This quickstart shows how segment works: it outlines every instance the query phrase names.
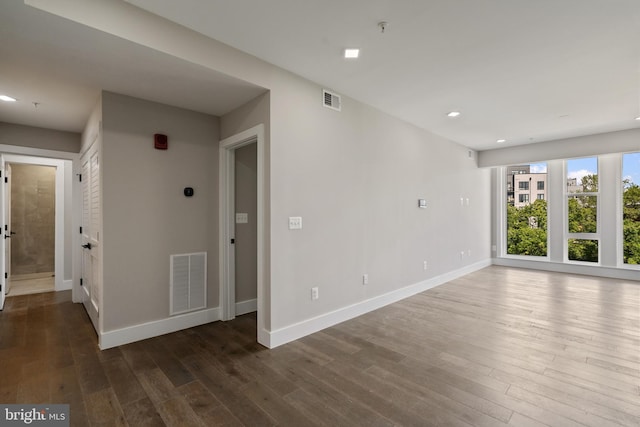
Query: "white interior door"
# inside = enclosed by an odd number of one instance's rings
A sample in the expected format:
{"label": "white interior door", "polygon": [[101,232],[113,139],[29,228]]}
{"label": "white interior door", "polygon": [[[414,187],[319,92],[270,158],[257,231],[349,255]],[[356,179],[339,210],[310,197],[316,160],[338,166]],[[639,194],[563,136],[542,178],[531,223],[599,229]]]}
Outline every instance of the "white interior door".
{"label": "white interior door", "polygon": [[[0,310],[4,309],[5,297],[7,290],[7,279],[4,278],[5,274],[5,252],[6,252],[5,248],[6,234],[2,233],[2,237],[0,243]],[[6,185],[4,184],[5,162],[3,155],[0,154],[0,179],[3,183],[0,183],[0,226],[4,232],[5,218],[5,209],[6,211],[5,201]]]}
{"label": "white interior door", "polygon": [[7,238],[4,239],[5,245],[5,271],[7,279],[6,282],[7,290],[6,294],[10,294],[11,286],[9,280],[11,276],[11,266],[12,244],[12,240],[10,237],[15,234],[12,230],[11,212],[12,210],[12,192],[11,169],[11,163],[5,163],[5,186],[4,202],[6,233]]}
{"label": "white interior door", "polygon": [[99,169],[99,155],[98,144],[94,143],[91,147],[83,156],[81,160],[82,213],[82,262],[81,267],[82,301],[95,329],[99,331],[98,321],[100,300],[101,296],[99,268],[100,233],[100,192]]}

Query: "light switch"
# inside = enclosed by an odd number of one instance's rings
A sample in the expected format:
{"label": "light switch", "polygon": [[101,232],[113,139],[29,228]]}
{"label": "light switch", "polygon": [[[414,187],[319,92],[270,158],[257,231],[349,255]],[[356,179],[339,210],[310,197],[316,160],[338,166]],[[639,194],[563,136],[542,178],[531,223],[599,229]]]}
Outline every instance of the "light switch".
{"label": "light switch", "polygon": [[243,224],[248,223],[248,213],[236,213],[236,217],[235,220],[236,224]]}
{"label": "light switch", "polygon": [[289,217],[289,229],[292,230],[302,229],[302,217]]}

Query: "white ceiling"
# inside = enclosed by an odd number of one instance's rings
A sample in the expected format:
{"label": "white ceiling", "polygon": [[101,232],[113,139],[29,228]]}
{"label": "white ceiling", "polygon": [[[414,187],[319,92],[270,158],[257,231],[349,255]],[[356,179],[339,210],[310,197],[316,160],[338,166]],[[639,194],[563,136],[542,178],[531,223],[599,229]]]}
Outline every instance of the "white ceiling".
{"label": "white ceiling", "polygon": [[[180,0],[127,0],[128,2],[183,25],[445,137],[479,150],[638,127],[640,112],[640,0],[292,0]],[[21,0],[0,1],[0,91],[21,99],[15,104],[0,103],[0,120],[64,130],[80,131],[101,89],[219,115],[258,95],[263,89],[23,5]],[[354,61],[341,58],[344,47],[360,47],[361,58]],[[463,112],[456,120],[445,117],[453,109]],[[376,23],[388,20],[388,28],[382,35]],[[495,144],[500,137],[509,140],[503,144]],[[32,101],[41,103],[35,110]]]}
{"label": "white ceiling", "polygon": [[[24,5],[21,0],[1,0],[0,5],[0,94],[6,94],[18,99],[15,103],[0,102],[0,121],[74,132],[82,131],[102,89],[215,115],[226,113],[264,92],[264,89],[107,34]],[[37,109],[32,102],[38,102]]]}

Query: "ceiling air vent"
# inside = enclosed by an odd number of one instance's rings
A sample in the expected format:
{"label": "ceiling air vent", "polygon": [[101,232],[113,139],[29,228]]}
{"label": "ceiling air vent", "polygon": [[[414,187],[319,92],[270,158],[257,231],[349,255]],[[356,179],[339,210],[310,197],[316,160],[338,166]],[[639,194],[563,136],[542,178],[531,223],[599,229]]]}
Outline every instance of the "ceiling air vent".
{"label": "ceiling air vent", "polygon": [[337,111],[341,111],[341,100],[340,95],[331,92],[323,89],[323,104],[325,107],[333,109]]}

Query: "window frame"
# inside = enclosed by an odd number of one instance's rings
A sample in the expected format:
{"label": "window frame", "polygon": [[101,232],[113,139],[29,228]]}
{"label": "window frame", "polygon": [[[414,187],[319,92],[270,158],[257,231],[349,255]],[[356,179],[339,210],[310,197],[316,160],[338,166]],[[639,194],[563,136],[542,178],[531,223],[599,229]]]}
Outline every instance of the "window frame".
{"label": "window frame", "polygon": [[623,269],[637,270],[640,271],[640,264],[629,264],[624,262],[624,208],[623,210],[624,198],[623,182],[624,176],[624,156],[630,154],[636,154],[640,155],[640,151],[621,152],[618,161],[618,172],[616,178],[616,189],[617,193],[616,196],[617,204],[616,208],[617,230],[617,247],[618,251],[617,258],[617,267]]}
{"label": "window frame", "polygon": [[[587,192],[569,193],[567,184],[568,176],[568,163],[573,160],[587,159],[592,158],[596,158],[596,175],[600,176],[600,156],[589,156],[563,159],[563,206],[562,210],[563,214],[563,262],[569,264],[573,264],[591,266],[600,266],[602,263],[602,243],[601,234],[602,230],[601,211],[601,184],[599,179],[597,192]],[[568,214],[569,198],[577,196],[596,196],[596,233],[569,233],[569,219]],[[597,241],[598,249],[598,258],[597,262],[573,260],[569,259],[569,240],[593,240]]]}
{"label": "window frame", "polygon": [[[496,241],[499,245],[496,249],[496,255],[500,258],[518,260],[540,261],[550,262],[551,245],[550,230],[550,206],[551,202],[550,191],[548,184],[546,192],[547,196],[545,200],[547,204],[547,250],[545,256],[529,255],[508,254],[507,249],[507,223],[508,185],[506,177],[509,170],[509,165],[497,168],[498,174],[496,181],[500,189],[499,195],[496,199],[500,205],[497,217],[499,234]],[[547,183],[550,175],[548,161],[541,161],[539,162],[526,162],[522,164],[545,164],[547,168]],[[517,191],[515,184],[512,191]]]}

